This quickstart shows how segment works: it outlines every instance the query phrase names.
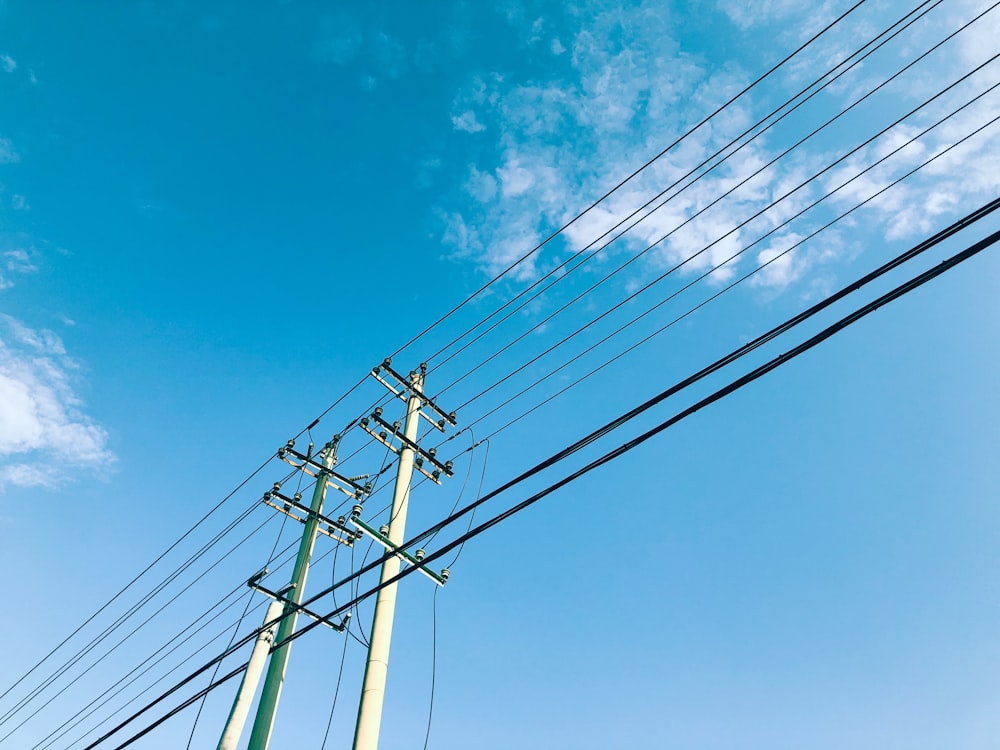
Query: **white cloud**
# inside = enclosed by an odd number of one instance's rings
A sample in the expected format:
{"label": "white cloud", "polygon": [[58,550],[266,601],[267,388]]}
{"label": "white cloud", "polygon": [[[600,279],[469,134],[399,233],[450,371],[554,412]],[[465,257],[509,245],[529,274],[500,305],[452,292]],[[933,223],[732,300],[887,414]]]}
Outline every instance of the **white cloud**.
{"label": "white cloud", "polygon": [[18,194],[13,194],[11,197],[11,205],[14,210],[19,211],[26,211],[30,210],[30,207],[25,196]]}
{"label": "white cloud", "polygon": [[17,67],[16,61],[8,55],[4,54],[0,56],[0,66],[6,73],[12,73]]}
{"label": "white cloud", "polygon": [[460,114],[452,116],[451,120],[455,129],[470,133],[476,133],[485,130],[485,126],[478,119],[476,113],[472,110],[466,110]]}
{"label": "white cloud", "polygon": [[51,331],[32,329],[11,316],[0,314],[0,402],[5,406],[0,412],[0,486],[48,486],[55,482],[56,468],[63,466],[105,472],[114,464],[116,458],[107,447],[108,433],[83,412],[83,404],[74,387],[79,367],[69,358],[59,337]]}
{"label": "white cloud", "polygon": [[15,163],[20,162],[20,157],[9,138],[0,136],[0,164]]}
{"label": "white cloud", "polygon": [[[558,29],[569,55],[551,65],[552,74],[520,82],[498,74],[474,76],[454,99],[452,120],[456,129],[494,135],[469,170],[462,199],[446,208],[444,240],[461,256],[476,258],[489,274],[502,270],[740,89],[751,77],[730,64],[712,68],[682,51],[663,6],[650,0],[627,4],[590,0],[567,9],[576,32],[568,36],[560,23],[537,24],[515,4],[505,5],[508,21],[523,25],[522,42],[529,46]],[[682,273],[704,273],[720,265],[709,281],[719,284],[771,260],[753,286],[777,291],[797,283],[815,290],[808,274],[821,271],[828,287],[832,273],[818,268],[844,256],[848,243],[824,240],[830,231],[779,257],[790,246],[965,133],[990,110],[999,111],[996,96],[971,109],[961,120],[912,145],[906,142],[943,111],[939,108],[901,124],[822,178],[790,192],[861,139],[910,107],[906,98],[932,81],[939,88],[953,70],[968,70],[964,61],[996,52],[987,17],[976,35],[959,37],[964,53],[929,60],[859,109],[774,164],[768,163],[808,130],[854,100],[972,14],[977,2],[962,0],[963,12],[951,11],[947,24],[933,15],[913,27],[912,37],[887,47],[779,127],[749,145],[645,218],[628,220],[629,233],[594,259],[623,255],[626,259],[663,240],[644,260],[654,273],[686,261]],[[557,265],[568,251],[584,249],[667,186],[689,173],[765,113],[765,96],[787,96],[821,65],[828,69],[887,24],[882,21],[900,10],[882,6],[857,12],[804,56],[805,63],[780,72],[768,91],[756,91],[733,104],[569,228],[541,254],[520,266],[515,278],[528,279]],[[1000,191],[1000,139],[983,137],[873,201],[863,212],[876,219],[887,240],[926,232],[978,196]],[[812,34],[834,17],[833,5],[807,6],[787,0],[769,0],[751,5],[736,0],[719,4],[734,22],[765,34],[792,19],[797,39]],[[872,170],[802,217],[797,216],[822,194],[888,153],[887,165]],[[995,68],[982,78],[996,80]],[[964,89],[950,103],[969,95]]]}
{"label": "white cloud", "polygon": [[4,263],[8,271],[16,273],[32,273],[38,270],[27,251],[23,249],[16,249],[3,253]]}

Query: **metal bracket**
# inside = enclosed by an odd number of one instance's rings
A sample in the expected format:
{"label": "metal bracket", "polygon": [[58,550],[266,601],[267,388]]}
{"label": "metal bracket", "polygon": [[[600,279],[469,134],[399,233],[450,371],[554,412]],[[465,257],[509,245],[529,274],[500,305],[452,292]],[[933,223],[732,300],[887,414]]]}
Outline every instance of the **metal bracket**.
{"label": "metal bracket", "polygon": [[[343,520],[336,521],[315,511],[298,501],[297,497],[289,498],[273,488],[264,495],[263,502],[274,509],[301,523],[305,524],[310,517],[315,517],[321,523],[317,527],[317,531],[344,545],[352,546],[356,537],[356,531],[346,526]],[[293,507],[305,514],[305,518],[292,512]],[[281,501],[280,505],[273,501],[274,497]]]}
{"label": "metal bracket", "polygon": [[426,567],[422,562],[424,555],[424,549],[417,550],[414,556],[394,543],[382,532],[375,529],[360,519],[360,506],[355,506],[350,519],[351,523],[358,527],[360,531],[366,534],[396,556],[415,568],[442,587],[448,579],[451,571],[446,568],[438,573]]}
{"label": "metal bracket", "polygon": [[277,591],[273,591],[261,586],[258,581],[266,574],[266,569],[246,582],[249,587],[283,603],[286,608],[291,608],[308,616],[312,619],[321,623],[339,632],[344,632],[352,615],[350,611],[346,612],[340,624],[336,623],[321,615],[315,613],[287,598],[287,594],[295,588],[295,583],[290,583]]}
{"label": "metal bracket", "polygon": [[382,411],[378,408],[372,413],[371,418],[378,422],[385,430],[389,431],[405,445],[431,463],[441,471],[449,476],[453,476],[452,466],[450,461],[443,463],[436,459],[434,449],[427,451],[422,448],[416,443],[408,439],[401,433],[396,425],[389,423],[381,417]]}
{"label": "metal bracket", "polygon": [[387,357],[381,365],[373,368],[371,373],[373,377],[381,383],[392,393],[403,401],[408,400],[405,395],[381,376],[382,369],[386,372],[404,389],[419,398],[423,404],[436,413],[441,418],[436,421],[422,412],[419,414],[437,429],[443,432],[445,423],[449,423],[454,427],[457,423],[457,417],[455,413],[446,413],[429,397],[420,391],[415,391],[407,378],[402,376],[391,367],[391,360]]}
{"label": "metal bracket", "polygon": [[355,481],[317,463],[309,456],[303,454],[288,446],[278,449],[277,455],[280,459],[309,475],[317,478],[321,475],[326,475],[328,487],[336,489],[351,498],[359,498],[370,493],[372,488],[370,484],[362,485]]}

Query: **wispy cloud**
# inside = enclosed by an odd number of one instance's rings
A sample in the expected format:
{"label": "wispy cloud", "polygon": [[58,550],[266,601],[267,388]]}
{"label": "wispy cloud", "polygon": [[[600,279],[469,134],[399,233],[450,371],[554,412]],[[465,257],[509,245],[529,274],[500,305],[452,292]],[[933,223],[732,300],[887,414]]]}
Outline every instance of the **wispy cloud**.
{"label": "wispy cloud", "polygon": [[18,67],[16,62],[13,58],[6,54],[2,54],[0,57],[0,68],[2,68],[4,72],[11,73]]}
{"label": "wispy cloud", "polygon": [[20,156],[16,150],[11,140],[6,137],[0,136],[0,164],[16,163],[20,161]]}
{"label": "wispy cloud", "polygon": [[78,366],[67,354],[61,339],[52,331],[32,329],[9,315],[0,315],[0,402],[5,406],[0,412],[0,486],[54,486],[60,473],[52,469],[62,466],[91,470],[99,474],[108,470],[115,462],[115,455],[107,448],[108,434],[84,412],[83,403],[77,393]]}
{"label": "wispy cloud", "polygon": [[[443,238],[459,256],[478,258],[487,272],[496,273],[528,250],[746,84],[751,76],[732,63],[714,68],[682,51],[668,14],[654,1],[619,4],[597,0],[572,7],[555,37],[556,24],[530,19],[516,3],[503,6],[506,20],[522,25],[524,45],[552,51],[551,76],[515,81],[509,74],[475,75],[454,99],[452,126],[493,143],[493,149],[469,165],[461,199],[442,210]],[[858,141],[856,122],[849,118],[779,161],[770,163],[798,134],[800,114],[766,137],[758,139],[630,230],[608,253],[634,253],[656,244],[645,261],[655,270],[685,262],[684,272],[702,272],[721,265],[709,280],[719,284],[760,263],[769,263],[753,286],[780,290],[798,282],[810,286],[809,272],[854,250],[842,237],[798,243],[837,210],[852,205],[963,135],[999,101],[993,96],[923,141],[896,152],[898,146],[944,110],[944,101],[865,148],[824,178],[792,190]],[[570,228],[543,254],[518,267],[519,278],[529,278],[588,244],[738,135],[765,111],[764,94],[743,97]],[[1000,140],[982,137],[928,167],[926,172],[866,207],[890,240],[928,231],[935,218],[980,195],[1000,190]],[[943,35],[984,6],[971,0],[915,24],[913,40],[882,49],[877,66],[867,62],[862,76],[848,77],[811,104],[814,118],[830,116]],[[860,111],[872,123],[889,117],[894,108],[935,79],[940,86],[949,70],[967,70],[969,60],[981,61],[998,50],[988,18],[952,45],[895,83],[886,97]],[[833,18],[832,3],[806,7],[788,0],[734,1],[718,5],[739,27],[790,28],[789,49]],[[779,94],[826,69],[902,13],[882,7],[842,28],[807,53],[808,70],[791,66],[774,85]],[[793,225],[782,226],[824,193],[891,151],[891,162],[856,181]],[[972,83],[949,101],[972,96]],[[738,260],[729,260],[749,245],[753,250]],[[774,233],[751,245],[770,229]]]}

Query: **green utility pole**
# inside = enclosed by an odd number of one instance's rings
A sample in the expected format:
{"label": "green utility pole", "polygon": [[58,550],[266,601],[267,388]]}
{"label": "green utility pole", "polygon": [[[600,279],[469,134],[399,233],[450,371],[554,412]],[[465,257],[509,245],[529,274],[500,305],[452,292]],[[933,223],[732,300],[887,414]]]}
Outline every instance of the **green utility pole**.
{"label": "green utility pole", "polygon": [[[268,750],[278,703],[283,684],[291,643],[287,643],[275,650],[271,656],[249,743],[248,750]],[[305,523],[292,576],[290,582],[293,586],[286,597],[297,606],[302,601],[310,561],[316,539],[319,522],[318,514],[322,513],[327,487],[327,472],[321,471],[317,476],[308,518]],[[276,637],[279,644],[295,632],[298,610],[287,603],[284,610],[285,618],[281,621]],[[320,455],[323,468],[331,470],[336,461],[336,451],[340,436],[335,436],[333,440],[324,447]]]}

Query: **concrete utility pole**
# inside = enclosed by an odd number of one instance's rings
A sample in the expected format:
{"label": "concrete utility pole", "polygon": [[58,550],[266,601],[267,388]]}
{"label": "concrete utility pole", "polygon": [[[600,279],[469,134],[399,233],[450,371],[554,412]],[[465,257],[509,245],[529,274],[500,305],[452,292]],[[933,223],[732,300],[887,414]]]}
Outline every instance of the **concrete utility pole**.
{"label": "concrete utility pole", "polygon": [[[251,654],[250,661],[244,675],[217,750],[236,750],[240,738],[271,646],[278,624],[274,624],[259,633]],[[282,612],[282,602],[274,599],[267,609],[264,620],[265,624],[276,620]]]}
{"label": "concrete utility pole", "polygon": [[[328,473],[321,470],[317,475],[309,515],[305,522],[296,560],[289,586],[284,611],[285,616],[278,629],[276,640],[279,644],[294,633],[297,624],[298,610],[295,605],[299,605],[303,597],[309,565],[315,542],[328,484]],[[283,684],[291,643],[287,643],[275,650],[271,656],[249,743],[248,750],[267,750],[271,737],[275,715]],[[337,437],[323,448],[321,455],[322,466],[328,471],[332,468],[336,460]]]}
{"label": "concrete utility pole", "polygon": [[[375,607],[368,655],[354,743],[354,750],[376,750],[379,736],[397,591],[397,583],[392,583],[379,591]],[[410,374],[410,394],[408,398],[403,433],[405,439],[399,453],[388,535],[389,541],[397,547],[403,543],[415,454],[412,447],[417,441],[422,400],[423,372]],[[385,582],[399,573],[401,565],[400,557],[394,555],[387,558],[382,566],[380,582]]]}

